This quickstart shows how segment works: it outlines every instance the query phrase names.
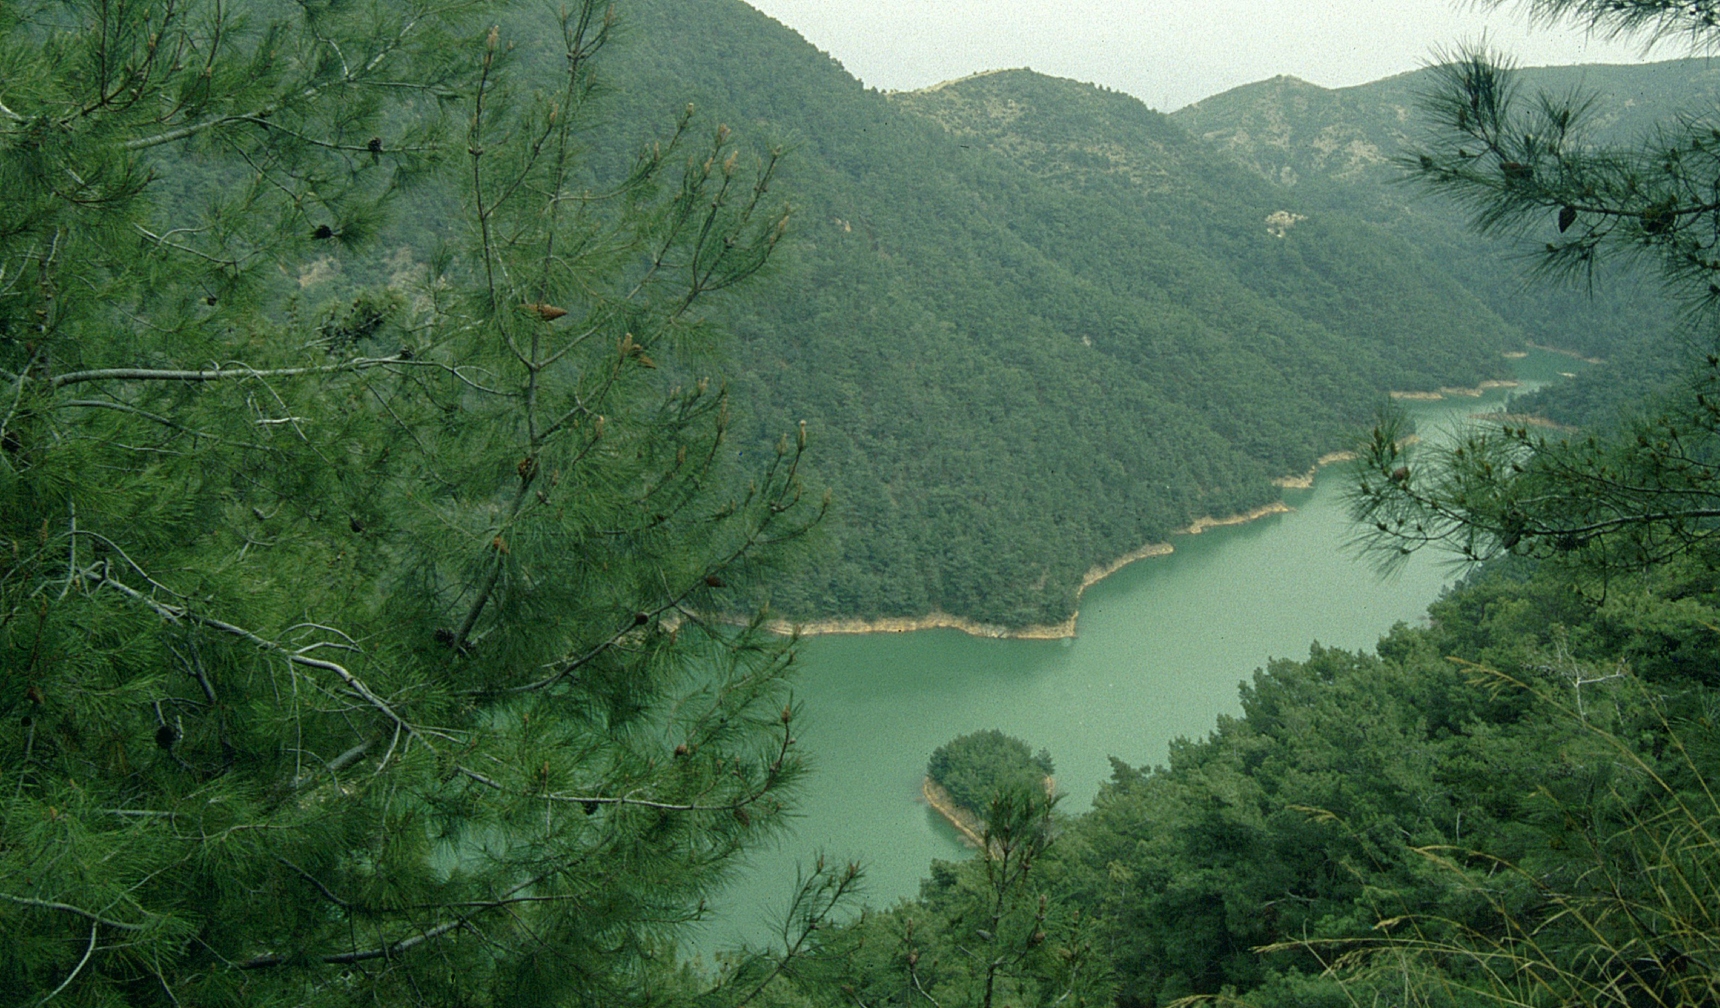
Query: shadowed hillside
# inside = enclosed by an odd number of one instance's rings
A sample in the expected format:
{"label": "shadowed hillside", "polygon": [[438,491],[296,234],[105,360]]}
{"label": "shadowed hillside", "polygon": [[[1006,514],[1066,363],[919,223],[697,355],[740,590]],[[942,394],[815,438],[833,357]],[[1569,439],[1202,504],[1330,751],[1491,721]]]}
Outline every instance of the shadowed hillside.
{"label": "shadowed hillside", "polygon": [[[789,254],[767,293],[727,320],[741,339],[732,371],[757,446],[805,418],[815,443],[813,482],[833,486],[838,504],[823,557],[775,589],[775,606],[793,616],[917,616],[937,609],[1000,625],[1057,622],[1070,613],[1083,572],[1207,515],[1241,512],[1275,499],[1270,477],[1305,470],[1316,456],[1341,445],[1387,389],[1468,385],[1500,374],[1499,351],[1522,341],[1517,332],[1419,260],[1413,247],[1364,222],[1324,209],[1278,234],[1266,218],[1301,206],[1293,194],[1207,152],[1174,123],[1125,96],[1026,73],[994,75],[911,96],[871,92],[794,33],[742,4],[654,0],[624,8],[625,39],[609,54],[614,152],[646,137],[639,123],[667,123],[689,98],[706,124],[727,123],[756,144],[785,144],[789,154],[780,185],[797,208]],[[998,101],[1019,105],[1014,133],[962,121],[967,104]]]}
{"label": "shadowed hillside", "polygon": [[[1432,84],[1427,70],[1333,91],[1287,76],[1243,86],[1181,109],[1171,117],[1223,154],[1298,194],[1308,205],[1348,210],[1404,238],[1531,340],[1606,358],[1616,366],[1590,371],[1568,386],[1541,394],[1534,405],[1567,422],[1600,422],[1649,395],[1674,369],[1684,342],[1677,332],[1677,308],[1645,271],[1614,264],[1597,272],[1592,283],[1542,284],[1529,282],[1524,259],[1557,232],[1551,215],[1528,233],[1478,241],[1466,229],[1470,217],[1463,209],[1398,184],[1400,172],[1391,160],[1426,134],[1416,97]],[[1720,93],[1720,68],[1703,58],[1630,66],[1537,67],[1519,72],[1524,95],[1588,93],[1595,98],[1586,136],[1594,143],[1629,143],[1679,116],[1709,116]]]}
{"label": "shadowed hillside", "polygon": [[[1072,613],[1085,573],[1203,518],[1248,512],[1278,499],[1272,478],[1306,471],[1317,456],[1344,446],[1390,390],[1429,390],[1507,376],[1500,354],[1530,341],[1601,350],[1666,313],[1625,300],[1557,302],[1552,324],[1537,318],[1550,295],[1525,298],[1496,255],[1474,250],[1454,212],[1426,206],[1391,184],[1388,157],[1410,117],[1410,77],[1337,93],[1282,79],[1227,93],[1170,118],[1123,94],[1021,70],[989,73],[909,94],[870,91],[795,33],[737,0],[642,0],[620,6],[619,38],[602,56],[601,129],[588,149],[594,186],[624,170],[632,151],[668,131],[690,100],[695,132],[727,125],[755,152],[779,145],[787,153],[773,190],[795,213],[768,280],[715,319],[736,335],[728,360],[675,365],[728,376],[738,420],[730,447],[744,463],[805,420],[813,448],[807,483],[835,492],[820,549],[773,585],[773,606],[791,619],[917,617],[938,611],[1003,628],[1060,623]],[[308,303],[343,296],[364,275],[385,281],[405,271],[378,267],[375,251],[301,275]],[[436,214],[414,213],[382,251],[397,265],[401,244],[423,257],[438,238]],[[511,57],[547,81],[560,55],[551,41],[516,32]]]}

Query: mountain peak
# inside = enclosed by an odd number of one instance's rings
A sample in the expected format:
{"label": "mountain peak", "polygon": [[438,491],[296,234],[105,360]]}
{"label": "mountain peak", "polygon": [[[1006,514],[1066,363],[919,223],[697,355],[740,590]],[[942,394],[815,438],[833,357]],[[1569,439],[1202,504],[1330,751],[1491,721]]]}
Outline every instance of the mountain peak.
{"label": "mountain peak", "polygon": [[893,91],[889,94],[928,94],[984,78],[1008,74],[1021,73],[1039,76],[1028,67],[1018,68],[997,68],[979,71],[960,77],[946,80],[922,88],[899,92]]}
{"label": "mountain peak", "polygon": [[1255,103],[1266,100],[1268,95],[1279,100],[1291,96],[1302,98],[1331,94],[1332,90],[1288,74],[1282,74],[1267,79],[1240,85],[1190,104],[1177,112],[1195,114],[1215,107],[1231,106],[1240,102]]}

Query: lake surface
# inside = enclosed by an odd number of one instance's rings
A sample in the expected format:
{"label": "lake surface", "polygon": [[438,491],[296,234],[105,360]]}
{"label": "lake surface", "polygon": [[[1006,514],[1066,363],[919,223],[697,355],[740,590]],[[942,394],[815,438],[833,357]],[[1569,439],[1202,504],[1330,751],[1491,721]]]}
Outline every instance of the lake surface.
{"label": "lake surface", "polygon": [[[707,926],[705,940],[721,947],[747,936],[759,941],[792,892],[798,867],[824,851],[833,859],[857,858],[867,867],[867,900],[876,906],[914,895],[932,860],[968,857],[954,830],[917,798],[931,750],[960,734],[995,727],[1052,751],[1065,812],[1085,810],[1109,773],[1111,756],[1133,765],[1164,763],[1171,739],[1206,735],[1220,715],[1241,713],[1236,687],[1272,657],[1305,658],[1312,642],[1355,650],[1369,648],[1397,622],[1421,623],[1427,607],[1458,572],[1431,553],[1418,554],[1406,568],[1384,578],[1346,546],[1355,532],[1342,504],[1342,466],[1322,472],[1312,489],[1284,492],[1293,512],[1173,539],[1174,553],[1133,563],[1084,593],[1075,639],[1034,641],[975,638],[953,630],[808,638],[797,693],[807,712],[797,738],[814,767],[798,803],[801,819],[775,849],[758,852],[720,901],[720,918]],[[1449,437],[1472,413],[1499,408],[1503,392],[1408,405],[1424,438]],[[1515,362],[1527,390],[1582,365],[1570,357],[1538,352]]]}

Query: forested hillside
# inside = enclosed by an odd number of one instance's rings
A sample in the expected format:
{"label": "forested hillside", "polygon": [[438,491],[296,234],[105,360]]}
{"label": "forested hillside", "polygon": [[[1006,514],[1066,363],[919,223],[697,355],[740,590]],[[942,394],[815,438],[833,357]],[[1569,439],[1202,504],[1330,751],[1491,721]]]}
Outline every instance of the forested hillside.
{"label": "forested hillside", "polygon": [[[1475,566],[1418,627],[1398,626],[1369,655],[1313,647],[1306,661],[1271,661],[1242,692],[1242,711],[1150,768],[1117,764],[1090,813],[1065,817],[1024,742],[970,734],[928,768],[984,811],[974,857],[932,865],[919,899],[853,915],[864,866],[816,854],[784,897],[772,939],[696,965],[681,954],[748,852],[784,837],[804,773],[798,639],[727,619],[771,589],[791,615],[956,612],[1013,624],[1066,612],[1081,568],[1202,514],[1257,504],[1393,387],[1467,383],[1492,374],[1525,330],[1462,289],[1457,251],[1420,248],[1409,215],[1371,223],[1222,157],[1131,99],[1022,72],[987,75],[911,96],[869,93],[796,36],[736,1],[586,1],[495,16],[486,0],[381,0],[357,4],[41,0],[0,6],[0,921],[0,1006],[538,1005],[730,1008],[1168,1006],[1191,994],[1215,1004],[1712,1008],[1720,999],[1720,355],[1711,351],[1720,308],[1720,130],[1660,115],[1665,132],[1628,150],[1555,142],[1571,109],[1509,102],[1509,73],[1472,51],[1439,72],[1447,126],[1405,165],[1426,188],[1464,193],[1501,220],[1558,221],[1543,255],[1654,260],[1673,289],[1707,305],[1708,352],[1628,423],[1582,433],[1485,423],[1443,444],[1382,415],[1345,476],[1361,542],[1386,562],[1433,547]],[[1603,31],[1720,37],[1706,5],[1543,0]],[[1029,771],[974,774],[989,749]]]}
{"label": "forested hillside", "polygon": [[981,858],[932,866],[919,898],[823,936],[839,980],[800,985],[810,1004],[913,1004],[914,983],[944,1004],[977,1004],[984,975],[962,951],[980,944],[1007,960],[999,982],[1025,1004],[1046,1003],[1065,993],[1127,1008],[1162,1008],[1194,995],[1259,1008],[1355,1005],[1710,1005],[1720,953],[1711,918],[1719,807],[1704,786],[1720,747],[1714,719],[1719,601],[1713,572],[1682,562],[1602,596],[1595,581],[1570,569],[1509,562],[1472,579],[1430,608],[1431,627],[1399,627],[1364,654],[1315,647],[1304,661],[1275,660],[1242,689],[1242,712],[1204,737],[1174,741],[1166,766],[1130,767],[1118,761],[1090,810],[1058,818],[1028,871],[1012,884],[997,924],[987,919],[996,872]]}
{"label": "forested hillside", "polygon": [[[1326,89],[1292,77],[1279,77],[1233,89],[1175,112],[1173,120],[1262,177],[1278,181],[1311,206],[1346,209],[1405,239],[1532,341],[1604,358],[1615,366],[1583,373],[1566,387],[1541,393],[1531,407],[1570,423],[1605,422],[1622,407],[1639,402],[1676,367],[1687,342],[1678,325],[1680,304],[1666,296],[1653,268],[1612,261],[1560,285],[1532,282],[1530,257],[1559,232],[1552,217],[1526,232],[1504,232],[1485,250],[1478,250],[1468,229],[1470,209],[1403,186],[1399,159],[1406,144],[1422,141],[1430,131],[1420,102],[1434,74],[1424,69],[1349,88]],[[1595,99],[1582,120],[1588,142],[1629,143],[1680,116],[1709,116],[1720,93],[1720,71],[1707,59],[1683,59],[1650,64],[1528,68],[1519,72],[1516,85],[1525,97],[1542,92],[1559,99],[1579,92]]]}
{"label": "forested hillside", "polygon": [[[726,125],[752,154],[782,148],[776,181],[793,208],[790,229],[758,294],[714,320],[736,337],[724,364],[738,409],[732,449],[744,463],[804,419],[812,444],[806,475],[835,494],[818,549],[769,589],[773,608],[790,619],[912,617],[940,611],[1004,627],[1060,622],[1071,613],[1085,572],[1206,517],[1244,512],[1277,499],[1273,477],[1305,471],[1317,455],[1342,447],[1389,390],[1467,386],[1506,374],[1498,354],[1532,340],[1618,360],[1535,407],[1576,422],[1611,414],[1624,398],[1616,374],[1657,378],[1666,372],[1672,311],[1654,286],[1614,270],[1597,278],[1597,294],[1529,286],[1505,252],[1469,245],[1462,211],[1392,186],[1394,151],[1416,133],[1415,74],[1333,93],[1285,77],[1228,92],[1167,117],[1122,94],[1020,70],[989,73],[913,93],[871,92],[794,32],[738,1],[643,0],[618,7],[617,43],[605,54],[592,107],[604,124],[588,143],[593,188],[623,172],[638,145],[693,104],[692,130]],[[416,190],[411,214],[378,246],[317,256],[298,273],[308,307],[404,276],[448,237],[446,196]],[[1602,89],[1604,129],[1623,135],[1711,85],[1698,63],[1530,73],[1525,86],[1567,88],[1580,79]],[[561,56],[551,41],[520,33],[513,58],[524,80],[548,79]]]}
{"label": "forested hillside", "polygon": [[[593,146],[600,167],[618,168],[635,145],[694,101],[699,129],[727,123],[752,147],[784,146],[779,182],[795,209],[785,247],[764,290],[724,320],[739,340],[729,369],[741,415],[737,451],[754,454],[804,418],[812,444],[807,478],[836,492],[822,553],[772,587],[774,607],[790,617],[922,615],[936,609],[1004,626],[1060,621],[1070,613],[1084,572],[1205,516],[1237,513],[1276,499],[1270,478],[1307,469],[1315,457],[1342,445],[1388,389],[1470,385],[1505,372],[1498,352],[1522,342],[1517,331],[1426,263],[1412,244],[1338,211],[1322,210],[1275,232],[1266,221],[1274,213],[1306,213],[1297,197],[1208,152],[1167,119],[1125,96],[1026,73],[996,74],[915,96],[871,92],[793,32],[737,1],[645,0],[620,6],[620,43],[607,55],[598,107],[613,126]],[[546,74],[558,56],[523,39],[516,57]],[[1002,101],[1021,113],[1001,120],[971,110]]]}
{"label": "forested hillside", "polygon": [[[1541,254],[1638,259],[1705,311],[1689,318],[1705,345],[1682,380],[1637,400],[1634,416],[1577,434],[1486,424],[1445,447],[1406,444],[1407,428],[1384,421],[1348,474],[1352,515],[1378,558],[1391,559],[1431,546],[1482,564],[1430,608],[1428,626],[1397,626],[1368,654],[1313,647],[1306,661],[1273,661],[1242,688],[1242,711],[1201,738],[1174,741],[1166,766],[1134,768],[1118,762],[1090,812],[1067,819],[1009,815],[1022,801],[999,790],[989,812],[1000,823],[983,857],[935,866],[918,899],[827,936],[854,1001],[988,1004],[997,990],[1023,1003],[1204,1004],[1266,1006],[1708,1006],[1720,999],[1720,927],[1716,927],[1720,816],[1716,791],[1720,592],[1715,451],[1720,434],[1720,359],[1713,354],[1720,263],[1706,256],[1718,210],[1706,197],[1720,168],[1708,123],[1667,115],[1660,131],[1611,148],[1560,133],[1574,118],[1569,100],[1540,102],[1487,52],[1469,50],[1419,86],[1442,101],[1444,131],[1415,150],[1406,172],[1429,190],[1462,193],[1497,220],[1558,221]],[[1705,14],[1667,5],[1546,4],[1545,14],[1574,12],[1599,31],[1716,33]],[[1369,158],[1336,132],[1328,153]]]}

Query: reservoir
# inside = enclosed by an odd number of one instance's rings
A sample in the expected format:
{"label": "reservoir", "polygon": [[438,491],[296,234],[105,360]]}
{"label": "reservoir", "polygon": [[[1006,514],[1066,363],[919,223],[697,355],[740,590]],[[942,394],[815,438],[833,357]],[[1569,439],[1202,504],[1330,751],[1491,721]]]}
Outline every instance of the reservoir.
{"label": "reservoir", "polygon": [[[773,847],[759,851],[720,898],[704,939],[721,948],[744,938],[760,941],[793,892],[797,868],[822,852],[836,860],[858,859],[867,869],[866,901],[880,907],[915,893],[932,860],[969,857],[953,829],[917,798],[931,750],[960,734],[995,727],[1052,752],[1065,813],[1084,811],[1109,773],[1112,756],[1134,766],[1162,764],[1173,738],[1204,736],[1221,716],[1240,714],[1237,686],[1273,658],[1305,659],[1311,644],[1367,650],[1397,622],[1421,623],[1427,606],[1457,574],[1446,556],[1427,550],[1387,577],[1347,546],[1355,534],[1343,501],[1344,466],[1334,466],[1317,477],[1311,489],[1284,492],[1292,512],[1173,538],[1174,553],[1133,563],[1088,589],[1081,602],[1076,638],[1046,641],[975,638],[954,630],[815,637],[804,641],[796,695],[806,709],[798,738],[812,770],[798,798],[799,820]],[[1424,439],[1447,439],[1475,413],[1500,408],[1505,392],[1407,404]],[[1539,351],[1516,362],[1525,391],[1582,365],[1570,357]]]}

